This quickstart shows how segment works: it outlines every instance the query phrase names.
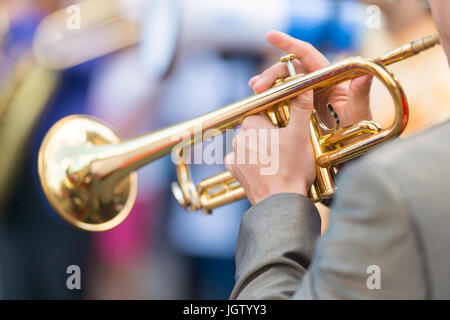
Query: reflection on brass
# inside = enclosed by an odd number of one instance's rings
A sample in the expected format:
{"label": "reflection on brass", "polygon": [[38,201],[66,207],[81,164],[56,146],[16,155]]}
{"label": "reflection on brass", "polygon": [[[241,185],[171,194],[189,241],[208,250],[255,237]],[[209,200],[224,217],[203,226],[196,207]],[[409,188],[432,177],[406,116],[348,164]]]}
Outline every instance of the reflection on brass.
{"label": "reflection on brass", "polygon": [[[386,65],[405,59],[438,43],[438,36],[434,35],[406,45],[374,60],[361,57],[352,57],[306,75],[293,75],[276,83],[271,89],[236,102],[194,119],[131,139],[120,142],[115,133],[106,125],[92,117],[75,115],[64,118],[56,123],[47,134],[41,145],[38,162],[39,174],[43,189],[51,204],[62,217],[72,224],[82,229],[93,231],[107,230],[119,224],[129,214],[136,195],[137,183],[135,170],[150,162],[174,151],[182,153],[182,146],[188,146],[200,141],[214,129],[217,134],[240,124],[245,117],[270,109],[277,113],[270,117],[276,126],[287,125],[289,117],[289,99],[310,90],[316,93],[363,74],[370,74],[378,78],[387,89],[393,100],[395,111],[395,121],[385,130],[373,121],[364,121],[329,132],[322,130],[315,112],[310,121],[311,139],[316,159],[317,178],[308,195],[315,201],[329,198],[335,193],[334,178],[334,166],[359,156],[371,149],[398,136],[406,126],[408,118],[408,104],[400,84],[392,74],[386,69]],[[228,171],[203,180],[196,188],[191,178],[187,164],[181,162],[177,167],[178,183],[171,184],[174,195],[183,207],[193,210],[203,209],[208,212],[217,207],[245,197],[244,190]]]}
{"label": "reflection on brass", "polygon": [[[79,10],[81,23],[80,28],[69,28],[68,21],[72,14],[66,8],[53,12],[44,18],[39,25],[33,39],[33,48],[20,48],[20,50],[10,50],[16,57],[10,61],[7,69],[11,72],[0,74],[3,80],[0,84],[0,144],[2,151],[0,161],[0,208],[6,204],[10,195],[16,175],[25,158],[24,154],[34,127],[51,97],[57,89],[60,81],[60,70],[72,67],[98,57],[133,45],[140,41],[140,20],[145,11],[146,2],[136,2],[123,6],[119,0],[85,0],[74,3]],[[7,10],[3,10],[0,4],[0,60],[2,60],[2,50],[5,43],[5,38],[12,24]]]}
{"label": "reflection on brass", "polygon": [[0,144],[2,152],[0,159],[0,208],[6,206],[14,188],[17,175],[20,171],[20,167],[25,161],[26,148],[29,143],[31,134],[41,114],[56,88],[60,77],[57,72],[45,68],[37,64],[32,54],[26,48],[18,47],[8,44],[8,48],[4,48],[5,40],[10,32],[11,22],[7,12],[0,7],[0,61],[4,64],[0,76]]}
{"label": "reflection on brass", "polygon": [[133,2],[131,8],[124,8],[120,0],[84,0],[76,3],[80,16],[80,28],[71,28],[68,24],[71,15],[66,8],[56,11],[44,18],[37,29],[33,45],[34,54],[38,62],[48,68],[57,70],[69,68],[93,59],[133,45],[140,41],[141,37],[140,24],[139,20],[145,11],[146,2],[138,3]]}
{"label": "reflection on brass", "polygon": [[20,171],[20,165],[27,159],[24,155],[33,129],[41,114],[58,85],[59,79],[59,74],[35,64],[33,60],[22,60],[25,64],[18,68],[14,77],[0,93],[0,144],[2,152],[0,159],[0,207],[4,206],[11,193],[16,174]]}

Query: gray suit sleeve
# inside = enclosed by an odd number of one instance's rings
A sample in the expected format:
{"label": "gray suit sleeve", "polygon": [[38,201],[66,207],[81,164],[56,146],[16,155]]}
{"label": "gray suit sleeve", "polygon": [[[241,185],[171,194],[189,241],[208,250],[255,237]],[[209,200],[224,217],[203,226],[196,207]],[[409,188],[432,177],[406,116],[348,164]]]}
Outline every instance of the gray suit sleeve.
{"label": "gray suit sleeve", "polygon": [[236,278],[237,282],[231,295],[231,299],[286,299],[292,296],[297,289],[303,275],[310,262],[314,247],[315,240],[320,235],[320,217],[314,204],[307,198],[298,194],[290,193],[284,193],[271,196],[252,207],[243,216],[239,232],[236,254]]}
{"label": "gray suit sleeve", "polygon": [[366,163],[360,163],[342,174],[338,185],[340,189],[329,215],[330,219],[328,231],[322,238],[318,238],[320,230],[319,215],[312,202],[303,196],[295,194],[280,194],[272,196],[259,203],[244,214],[238,238],[236,261],[236,283],[231,299],[369,299],[373,298],[416,299],[427,297],[427,289],[417,236],[414,231],[414,226],[405,208],[401,192],[391,175],[378,166],[370,166]]}

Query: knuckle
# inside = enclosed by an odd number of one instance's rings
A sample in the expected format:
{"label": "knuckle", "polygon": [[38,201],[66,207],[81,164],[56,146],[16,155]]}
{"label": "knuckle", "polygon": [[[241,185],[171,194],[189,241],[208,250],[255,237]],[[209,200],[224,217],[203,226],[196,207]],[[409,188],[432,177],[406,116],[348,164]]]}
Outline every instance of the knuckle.
{"label": "knuckle", "polygon": [[278,62],[276,63],[267,69],[261,74],[263,74],[265,78],[267,78],[271,80],[277,78],[278,74],[282,72],[279,70],[283,70],[284,66],[283,63],[279,62]]}
{"label": "knuckle", "polygon": [[230,153],[226,155],[224,161],[225,159],[225,165],[228,167],[231,163],[230,159],[231,161],[232,159],[232,153]]}
{"label": "knuckle", "polygon": [[262,115],[258,114],[259,115],[248,116],[250,117],[245,118],[242,124],[242,130],[245,134],[249,134],[252,132],[249,132],[255,130],[266,127],[265,126],[265,120]]}
{"label": "knuckle", "polygon": [[[242,125],[242,130],[245,131],[246,131],[253,127],[252,126],[254,120],[254,116],[251,116],[247,117],[243,120]],[[238,136],[240,134],[239,132]]]}
{"label": "knuckle", "polygon": [[232,172],[234,170],[235,164],[234,157],[235,159],[235,154],[233,151],[225,156],[225,166],[228,170]]}
{"label": "knuckle", "polygon": [[308,42],[304,42],[305,46],[307,50],[307,51],[311,51],[315,50],[315,48],[312,44]]}
{"label": "knuckle", "polygon": [[296,46],[293,38],[292,37],[288,37],[286,40],[286,49],[292,51]]}
{"label": "knuckle", "polygon": [[306,92],[306,93],[298,95],[298,96],[291,100],[293,101],[291,102],[293,107],[296,108],[300,107],[300,108],[312,109],[313,101],[314,98],[310,92]]}
{"label": "knuckle", "polygon": [[246,131],[249,127],[249,124],[247,118],[243,120],[242,125],[241,124],[242,131]]}
{"label": "knuckle", "polygon": [[271,82],[271,79],[275,77],[274,74],[273,70],[269,69],[265,70],[262,74],[261,80],[262,79],[264,79],[265,80],[264,85],[265,83],[265,87],[267,82]]}

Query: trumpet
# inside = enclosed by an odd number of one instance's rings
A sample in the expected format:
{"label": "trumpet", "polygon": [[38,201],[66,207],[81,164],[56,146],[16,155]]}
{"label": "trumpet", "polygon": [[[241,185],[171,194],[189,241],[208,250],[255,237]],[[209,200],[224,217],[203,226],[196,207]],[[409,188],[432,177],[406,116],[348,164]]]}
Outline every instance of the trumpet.
{"label": "trumpet", "polygon": [[[173,151],[182,154],[182,146],[190,146],[203,140],[213,128],[216,135],[241,124],[244,118],[264,111],[276,127],[288,126],[290,114],[290,99],[311,90],[316,94],[341,83],[365,74],[372,74],[384,85],[392,98],[395,111],[395,119],[389,127],[384,129],[374,121],[363,121],[341,128],[327,128],[320,120],[317,112],[313,112],[310,123],[311,141],[315,157],[317,178],[309,191],[309,196],[314,202],[331,198],[335,192],[335,166],[361,155],[401,134],[408,122],[408,103],[400,83],[385,66],[413,56],[439,43],[439,35],[432,35],[405,45],[374,59],[351,57],[306,75],[296,74],[292,64],[293,54],[282,58],[287,65],[290,76],[276,81],[272,88],[193,119],[131,139],[122,141],[108,125],[92,117],[84,115],[71,115],[56,122],[46,135],[41,145],[38,157],[38,170],[43,191],[53,207],[66,221],[79,228],[90,231],[103,231],[115,227],[125,219],[131,210],[137,194],[137,169]],[[192,210],[203,209],[208,214],[215,208],[245,197],[244,190],[228,171],[203,180],[195,187],[189,172],[189,166],[181,160],[177,165],[178,182],[172,184],[173,195],[183,207]]]}

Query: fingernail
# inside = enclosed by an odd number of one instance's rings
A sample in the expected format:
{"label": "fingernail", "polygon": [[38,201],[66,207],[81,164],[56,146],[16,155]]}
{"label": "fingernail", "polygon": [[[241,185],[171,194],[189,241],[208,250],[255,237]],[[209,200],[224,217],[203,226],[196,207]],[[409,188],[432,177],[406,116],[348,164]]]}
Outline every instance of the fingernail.
{"label": "fingernail", "polygon": [[253,86],[253,89],[256,91],[258,91],[257,88],[262,86],[264,83],[264,78],[262,77],[260,77]]}
{"label": "fingernail", "polygon": [[261,75],[257,75],[253,77],[249,80],[248,85],[252,88],[254,84],[258,79],[260,76]]}

